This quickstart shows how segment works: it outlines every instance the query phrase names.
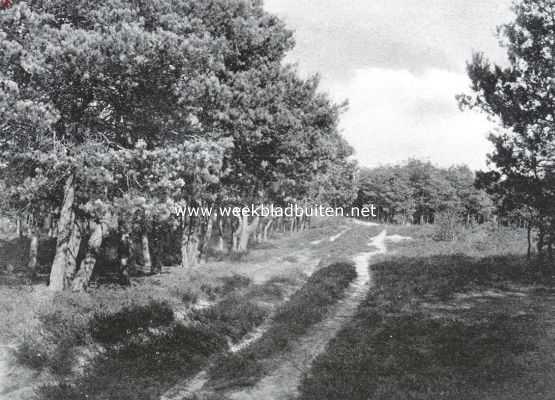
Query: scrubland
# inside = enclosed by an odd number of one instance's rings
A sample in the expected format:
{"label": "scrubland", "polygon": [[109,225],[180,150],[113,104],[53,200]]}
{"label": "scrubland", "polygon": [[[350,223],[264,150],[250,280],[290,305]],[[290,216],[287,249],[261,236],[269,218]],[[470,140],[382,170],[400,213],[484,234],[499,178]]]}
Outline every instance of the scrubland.
{"label": "scrubland", "polygon": [[[276,368],[281,357],[316,324],[327,318],[335,303],[343,299],[356,276],[351,258],[367,248],[370,238],[386,228],[388,236],[400,235],[413,240],[387,241],[387,252],[369,259],[372,284],[353,318],[348,320],[311,365],[302,365],[302,381],[297,382],[299,399],[551,399],[555,391],[551,377],[555,371],[555,298],[549,269],[526,257],[525,231],[487,225],[458,230],[455,241],[436,241],[434,226],[361,226],[339,218],[317,224],[310,230],[276,238],[255,248],[241,261],[212,261],[191,271],[173,267],[164,269],[162,274],[133,278],[130,288],[108,283],[97,285],[85,293],[50,294],[43,282],[6,281],[0,286],[2,327],[1,338],[20,372],[10,376],[29,386],[12,398],[67,399],[156,399],[204,370],[213,398],[225,398],[236,389],[252,387]],[[237,351],[230,351],[263,326],[260,336]],[[329,240],[344,231],[335,241]]]}

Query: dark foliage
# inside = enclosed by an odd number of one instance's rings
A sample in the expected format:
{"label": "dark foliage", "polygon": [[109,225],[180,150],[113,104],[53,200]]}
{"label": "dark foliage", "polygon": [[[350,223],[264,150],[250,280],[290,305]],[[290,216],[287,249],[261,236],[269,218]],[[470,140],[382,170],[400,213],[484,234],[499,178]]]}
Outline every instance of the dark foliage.
{"label": "dark foliage", "polygon": [[148,304],[143,306],[134,306],[126,307],[116,313],[108,314],[95,314],[90,323],[91,334],[94,339],[102,343],[111,344],[124,340],[131,335],[135,334],[146,329],[170,325],[174,320],[174,315],[172,309],[169,304],[165,302],[152,301]]}

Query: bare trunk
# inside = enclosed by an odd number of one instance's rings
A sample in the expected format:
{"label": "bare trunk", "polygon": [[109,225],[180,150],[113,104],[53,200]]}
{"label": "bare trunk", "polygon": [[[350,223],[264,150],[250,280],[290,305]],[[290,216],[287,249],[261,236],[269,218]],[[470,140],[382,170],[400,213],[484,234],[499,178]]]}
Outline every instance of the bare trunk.
{"label": "bare trunk", "polygon": [[88,246],[86,254],[80,265],[80,267],[72,282],[72,291],[83,291],[88,285],[93,272],[97,257],[101,247],[104,233],[105,230],[102,223],[91,222],[90,226],[92,231],[87,246]]}
{"label": "bare trunk", "polygon": [[531,250],[532,246],[531,237],[531,225],[532,224],[528,223],[527,228],[527,259],[529,260],[531,257]]}
{"label": "bare trunk", "polygon": [[42,229],[44,232],[48,232],[50,231],[51,223],[51,215],[50,213],[43,219],[42,224]]}
{"label": "bare trunk", "polygon": [[304,217],[299,217],[297,218],[296,219],[296,227],[298,232],[302,232],[304,229]]}
{"label": "bare trunk", "polygon": [[181,266],[184,268],[193,268],[197,265],[199,252],[199,241],[198,234],[192,229],[188,229],[185,227],[182,232],[181,247]]}
{"label": "bare trunk", "polygon": [[218,252],[225,252],[225,244],[224,233],[223,220],[219,217],[217,221],[218,235],[218,239],[217,248]]}
{"label": "bare trunk", "polygon": [[213,230],[213,226],[216,219],[215,213],[213,216],[210,216],[206,224],[206,229],[205,229],[200,250],[200,254],[199,261],[205,263],[208,259],[208,250]]}
{"label": "bare trunk", "polygon": [[80,222],[76,220],[73,225],[67,251],[66,266],[65,286],[69,287],[77,269],[77,259],[81,243],[82,237],[81,226]]}
{"label": "bare trunk", "polygon": [[118,248],[118,257],[120,262],[119,269],[119,278],[122,285],[130,285],[129,272],[129,264],[131,252],[131,244],[129,236],[126,232],[121,235],[120,242]]}
{"label": "bare trunk", "polygon": [[264,228],[263,235],[263,241],[267,241],[268,239],[268,234],[269,230],[272,225],[273,221],[273,219],[270,219],[266,224]]}
{"label": "bare trunk", "polygon": [[144,270],[148,270],[150,272],[152,269],[152,258],[151,260],[149,241],[147,233],[143,233],[141,237],[142,252],[143,260],[143,266]]}
{"label": "bare trunk", "polygon": [[544,229],[541,224],[541,221],[540,223],[538,236],[537,249],[538,253],[541,257],[543,255],[544,239],[545,234],[544,233]]}
{"label": "bare trunk", "polygon": [[29,258],[28,266],[29,272],[33,277],[36,273],[37,262],[38,248],[38,241],[39,243],[37,231],[33,229],[30,229],[29,234],[30,239]]}
{"label": "bare trunk", "polygon": [[239,242],[239,238],[241,234],[243,227],[243,221],[242,217],[237,217],[239,222],[237,229],[232,232],[232,249],[233,253],[238,251]]}
{"label": "bare trunk", "polygon": [[57,235],[56,251],[50,274],[49,288],[54,291],[62,291],[66,286],[65,278],[66,274],[68,255],[68,245],[70,240],[74,218],[72,209],[74,201],[75,190],[73,184],[73,174],[67,178],[64,190],[64,196],[57,228]]}
{"label": "bare trunk", "polygon": [[247,215],[242,216],[242,221],[240,225],[240,229],[237,247],[236,251],[240,253],[246,252],[248,248],[248,245],[251,234],[256,230],[259,221],[259,217],[255,217],[251,223],[249,224]]}
{"label": "bare trunk", "polygon": [[219,235],[217,247],[218,252],[225,252],[225,242],[223,237]]}
{"label": "bare trunk", "polygon": [[258,226],[255,230],[255,236],[254,236],[256,244],[257,243],[261,243],[262,241],[262,230],[258,228],[260,228],[260,226]]}
{"label": "bare trunk", "polygon": [[237,252],[246,252],[248,247],[248,242],[250,238],[250,233],[248,220],[248,216],[244,215],[242,218],[241,229],[239,235],[237,247]]}

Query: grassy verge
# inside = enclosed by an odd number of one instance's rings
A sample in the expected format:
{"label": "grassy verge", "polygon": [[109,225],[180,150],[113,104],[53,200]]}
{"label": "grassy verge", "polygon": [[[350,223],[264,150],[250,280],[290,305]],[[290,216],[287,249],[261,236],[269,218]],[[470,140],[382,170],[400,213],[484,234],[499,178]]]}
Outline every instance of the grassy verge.
{"label": "grassy verge", "polygon": [[206,364],[210,356],[225,349],[227,344],[225,339],[206,326],[189,326],[177,325],[168,331],[144,341],[130,342],[123,346],[111,348],[92,362],[84,375],[71,385],[61,382],[56,385],[42,386],[39,393],[41,399],[46,400],[85,399],[151,400],[158,399],[165,390],[180,380],[194,374]]}
{"label": "grassy verge", "polygon": [[[397,249],[400,255],[372,266],[375,286],[359,309],[356,316],[329,345],[325,353],[317,358],[299,386],[301,400],[338,399],[364,400],[371,399],[512,399],[516,389],[534,390],[536,373],[547,365],[536,346],[542,333],[539,308],[536,301],[517,289],[534,282],[536,278],[523,258],[515,255],[490,255],[496,252],[478,239],[467,238],[459,244],[434,244],[428,240],[424,255],[421,249],[427,237],[422,236],[412,243],[405,243]],[[498,242],[491,246],[499,249],[506,238],[498,237]],[[461,248],[474,256],[457,254]],[[512,248],[507,241],[505,249]]]}
{"label": "grassy verge", "polygon": [[217,386],[234,386],[251,385],[268,372],[272,358],[286,351],[292,341],[301,336],[312,326],[324,319],[330,307],[343,297],[346,289],[356,276],[355,267],[350,263],[337,263],[321,269],[312,275],[302,288],[297,291],[275,314],[270,328],[264,333],[262,337],[246,349],[233,354],[228,353],[216,361],[209,372],[211,383]]}
{"label": "grassy verge", "polygon": [[[86,327],[84,335],[103,346],[103,350],[87,360],[82,375],[70,370],[72,362],[75,358],[71,347],[85,342],[81,329],[77,331],[82,334],[79,340],[65,346],[58,346],[57,351],[45,358],[39,348],[20,348],[20,362],[35,368],[48,368],[58,376],[57,383],[43,386],[39,389],[39,398],[43,400],[74,399],[129,399],[152,400],[157,399],[168,389],[180,381],[194,375],[208,364],[211,357],[226,350],[229,342],[237,342],[247,333],[263,322],[269,311],[255,303],[258,296],[281,296],[275,281],[260,285],[253,285],[245,277],[233,276],[221,280],[220,285],[202,289],[212,295],[222,296],[213,306],[199,310],[190,310],[184,322],[175,322],[173,310],[167,302],[152,301],[146,305],[128,306],[114,312],[95,312]],[[66,343],[71,335],[61,335],[54,341],[61,344]],[[70,366],[69,370],[60,373],[61,366]]]}
{"label": "grassy verge", "polygon": [[[36,381],[38,386],[43,382],[55,383],[41,388],[43,398],[82,398],[90,390],[89,399],[126,398],[128,392],[134,394],[133,398],[155,398],[176,380],[180,380],[206,366],[211,356],[226,351],[228,342],[237,343],[245,333],[254,329],[272,309],[302,285],[315,266],[311,262],[329,253],[336,257],[352,252],[350,246],[359,246],[349,235],[344,235],[332,245],[323,241],[321,246],[308,246],[307,239],[336,234],[343,220],[322,224],[309,231],[285,235],[267,248],[252,251],[244,263],[211,263],[192,273],[176,268],[169,273],[148,277],[134,277],[130,287],[108,284],[93,287],[86,293],[63,293],[52,295],[45,286],[16,283],[8,285],[0,279],[0,302],[7,306],[0,308],[0,319],[5,323],[0,330],[0,343],[19,345],[17,356],[21,364],[41,372]],[[196,335],[197,331],[211,334],[206,340],[215,343],[225,342],[224,347],[213,346],[209,355],[187,347],[171,354],[173,345],[181,345],[183,336]],[[191,305],[205,306],[211,303],[215,304],[199,311],[192,311]],[[149,369],[149,365],[158,365],[162,378]],[[155,363],[157,359],[164,360],[168,368]],[[188,370],[177,366],[180,362],[188,365]],[[180,328],[193,329],[188,333],[181,332]],[[173,356],[179,361],[172,364]],[[148,378],[148,373],[156,379]]]}

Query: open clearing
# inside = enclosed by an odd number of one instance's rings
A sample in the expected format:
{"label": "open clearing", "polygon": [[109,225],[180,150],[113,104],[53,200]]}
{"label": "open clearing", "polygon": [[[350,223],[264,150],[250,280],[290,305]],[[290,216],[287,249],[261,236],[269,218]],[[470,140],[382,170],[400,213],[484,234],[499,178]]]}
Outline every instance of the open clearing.
{"label": "open clearing", "polygon": [[[174,400],[201,398],[245,400],[263,399],[373,399],[406,398],[495,399],[552,399],[555,392],[551,377],[555,370],[555,299],[550,284],[525,261],[521,234],[504,230],[469,230],[463,240],[449,243],[432,241],[433,229],[425,227],[380,226],[337,219],[309,230],[273,240],[238,262],[212,262],[199,267],[193,275],[175,268],[156,276],[136,279],[130,289],[100,287],[86,294],[51,295],[39,285],[32,290],[16,285],[1,287],[2,297],[18,296],[12,307],[2,311],[10,326],[2,331],[4,343],[0,353],[0,400],[30,399],[41,384],[48,384],[39,393],[39,399],[81,399],[86,392],[93,399],[117,399],[134,389],[136,398]],[[99,359],[97,334],[86,333],[99,310],[93,304],[103,304],[103,314],[114,321],[116,311],[142,303],[148,311],[152,301],[162,301],[156,324],[146,330],[138,326],[114,345],[102,344],[110,359]],[[69,362],[60,349],[44,340],[44,358],[38,357],[29,346],[24,353],[17,339],[24,329],[44,329],[57,340],[65,340],[74,355],[78,353],[84,375],[79,374],[74,363],[66,372],[55,361]],[[332,284],[342,276],[333,274],[334,269],[351,262],[355,276],[331,298],[317,298],[331,289],[310,289]],[[197,352],[185,336],[199,333],[180,331],[180,326],[212,330],[206,339],[213,346]],[[312,301],[323,302],[317,318],[309,318],[300,311],[310,309]],[[160,318],[165,309],[167,303],[174,316],[167,321]],[[80,319],[60,319],[63,313],[77,313]],[[61,379],[76,386],[60,386]],[[130,352],[136,345],[142,354]],[[119,378],[114,375],[116,370],[125,374]],[[110,339],[118,333],[111,328]]]}

